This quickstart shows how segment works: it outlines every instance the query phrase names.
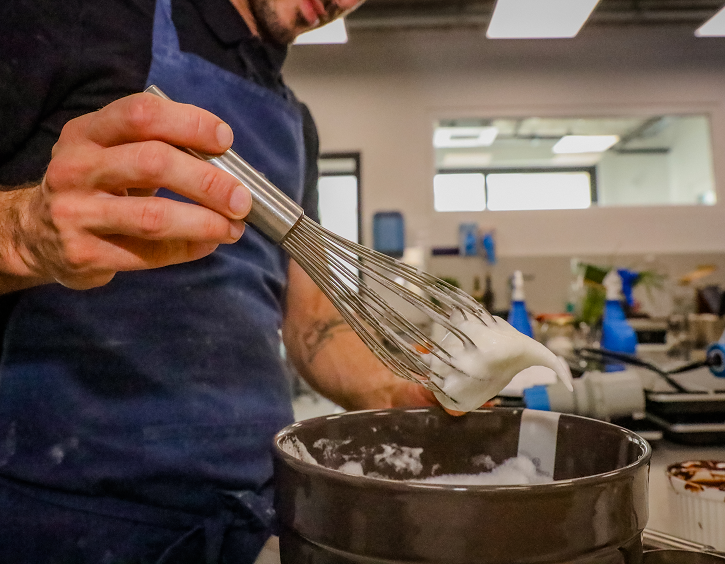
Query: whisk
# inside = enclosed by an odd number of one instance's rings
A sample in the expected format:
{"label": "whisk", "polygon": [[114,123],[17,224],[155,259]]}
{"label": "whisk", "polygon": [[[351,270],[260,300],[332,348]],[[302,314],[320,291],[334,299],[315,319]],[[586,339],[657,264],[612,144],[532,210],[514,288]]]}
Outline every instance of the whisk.
{"label": "whisk", "polygon": [[[430,368],[430,354],[453,368],[451,355],[438,343],[389,304],[367,279],[403,299],[469,346],[475,347],[473,341],[457,327],[458,321],[472,317],[484,324],[495,323],[493,317],[473,298],[450,284],[402,262],[336,235],[305,216],[302,208],[246,162],[231,149],[218,156],[204,154],[185,148],[189,154],[208,162],[236,177],[251,191],[253,207],[245,220],[283,248],[300,266],[331,301],[345,320],[380,361],[395,375],[421,384],[430,390],[447,396],[431,378],[436,375]],[[151,85],[145,91],[163,98],[169,99],[158,87]]]}

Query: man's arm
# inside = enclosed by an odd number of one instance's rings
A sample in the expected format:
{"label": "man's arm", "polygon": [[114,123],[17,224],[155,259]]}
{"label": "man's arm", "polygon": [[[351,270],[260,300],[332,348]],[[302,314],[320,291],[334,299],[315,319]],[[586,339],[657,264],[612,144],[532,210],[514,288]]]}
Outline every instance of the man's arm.
{"label": "man's arm", "polygon": [[[232,142],[232,130],[216,116],[199,108],[164,100],[148,94],[136,94],[111,103],[103,109],[72,120],[66,124],[56,144],[45,176],[38,185],[8,188],[0,192],[0,294],[45,283],[58,282],[71,288],[82,289],[103,285],[112,279],[116,272],[152,268],[198,259],[211,253],[219,244],[237,241],[245,228],[242,221],[251,207],[251,195],[234,177],[175,148],[189,147],[205,153],[218,154],[229,148]],[[184,203],[165,198],[151,197],[161,185],[200,204]]]}
{"label": "man's arm", "polygon": [[284,341],[289,355],[300,374],[314,389],[337,404],[349,410],[360,409],[438,405],[433,395],[422,386],[395,376],[384,367],[348,325],[330,302],[297,263],[290,261],[287,306],[283,330]]}
{"label": "man's arm", "polygon": [[0,293],[11,292],[46,283],[53,282],[52,278],[45,276],[40,273],[33,273],[26,268],[20,255],[15,249],[20,246],[19,237],[20,226],[29,214],[30,207],[28,203],[31,198],[34,186],[29,185],[12,188],[3,187],[0,193],[0,243],[2,247],[0,251]]}

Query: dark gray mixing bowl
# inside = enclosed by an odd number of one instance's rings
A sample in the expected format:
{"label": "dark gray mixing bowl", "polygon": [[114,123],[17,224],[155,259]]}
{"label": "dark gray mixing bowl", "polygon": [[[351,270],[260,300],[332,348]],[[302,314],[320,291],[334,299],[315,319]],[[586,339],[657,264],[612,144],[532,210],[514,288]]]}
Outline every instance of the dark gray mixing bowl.
{"label": "dark gray mixing bowl", "polygon": [[[643,561],[641,535],[648,518],[647,500],[650,447],[641,437],[627,430],[601,421],[563,414],[552,424],[544,420],[541,429],[531,422],[531,412],[526,412],[525,442],[543,445],[554,464],[554,482],[519,486],[463,486],[422,484],[400,480],[415,477],[374,462],[386,444],[422,448],[420,476],[479,473],[481,457],[488,456],[497,464],[518,455],[523,410],[505,409],[481,410],[454,418],[438,408],[355,412],[301,421],[282,430],[275,439],[276,508],[281,525],[280,544],[283,564],[397,563],[484,564],[514,563],[639,564]],[[360,463],[367,474],[370,470],[392,479],[348,474],[335,469],[350,459]],[[301,460],[294,447],[302,444],[319,464]]]}

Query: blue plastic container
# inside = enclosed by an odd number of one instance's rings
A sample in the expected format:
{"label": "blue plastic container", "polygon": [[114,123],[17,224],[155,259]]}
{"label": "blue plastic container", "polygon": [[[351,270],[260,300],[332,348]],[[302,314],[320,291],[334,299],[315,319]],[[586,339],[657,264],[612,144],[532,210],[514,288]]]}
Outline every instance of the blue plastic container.
{"label": "blue plastic container", "polygon": [[[620,300],[620,293],[622,288],[620,275],[615,271],[611,271],[604,280],[604,284],[607,289],[607,298],[603,318],[602,327],[601,348],[610,351],[631,354],[635,354],[638,342],[636,332],[627,321]],[[604,371],[611,372],[625,370],[625,365],[617,363],[607,363]]]}
{"label": "blue plastic container", "polygon": [[507,321],[517,330],[526,335],[533,338],[533,330],[526,307],[525,301],[512,301]]}
{"label": "blue plastic container", "polygon": [[373,249],[394,258],[402,258],[405,248],[405,229],[403,216],[400,212],[392,211],[374,213],[373,219]]}

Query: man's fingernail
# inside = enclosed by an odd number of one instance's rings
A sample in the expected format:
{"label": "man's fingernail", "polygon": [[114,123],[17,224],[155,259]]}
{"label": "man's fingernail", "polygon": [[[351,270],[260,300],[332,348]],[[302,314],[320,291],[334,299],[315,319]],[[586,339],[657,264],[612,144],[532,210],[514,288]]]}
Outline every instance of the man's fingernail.
{"label": "man's fingernail", "polygon": [[233,141],[233,133],[231,127],[227,124],[222,122],[217,126],[216,133],[218,142],[221,146],[226,147],[230,147]]}
{"label": "man's fingernail", "polygon": [[242,234],[244,230],[245,225],[242,220],[230,220],[230,236],[235,240],[239,238]]}
{"label": "man's fingernail", "polygon": [[229,206],[231,213],[236,216],[246,215],[250,207],[251,196],[247,188],[241,185],[235,188],[230,199]]}

